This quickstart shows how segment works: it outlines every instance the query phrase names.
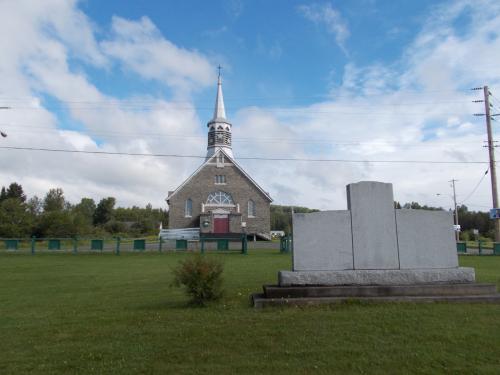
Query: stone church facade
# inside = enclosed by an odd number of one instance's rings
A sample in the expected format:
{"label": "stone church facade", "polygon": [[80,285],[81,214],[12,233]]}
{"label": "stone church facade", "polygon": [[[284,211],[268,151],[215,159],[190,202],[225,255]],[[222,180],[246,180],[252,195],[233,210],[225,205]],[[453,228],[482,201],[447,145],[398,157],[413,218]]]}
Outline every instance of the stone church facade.
{"label": "stone church facade", "polygon": [[208,135],[207,156],[205,161],[195,172],[174,191],[169,192],[167,199],[169,207],[169,229],[188,228],[200,228],[200,233],[213,234],[246,233],[255,238],[270,239],[270,205],[272,199],[236,162],[233,157],[231,131],[232,125],[226,118],[222,90],[221,78],[219,74],[214,115],[207,125],[208,129]]}

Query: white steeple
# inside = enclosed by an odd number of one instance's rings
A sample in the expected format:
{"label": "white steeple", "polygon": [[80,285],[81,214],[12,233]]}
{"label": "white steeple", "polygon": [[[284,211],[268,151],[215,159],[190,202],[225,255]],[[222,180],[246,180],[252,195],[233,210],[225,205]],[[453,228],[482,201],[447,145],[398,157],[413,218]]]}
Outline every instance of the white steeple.
{"label": "white steeple", "polygon": [[217,94],[216,98],[213,118],[207,123],[208,131],[207,159],[215,154],[220,149],[224,150],[227,155],[233,158],[231,142],[231,131],[232,125],[226,118],[222,89],[221,67],[219,66],[219,71],[217,87]]}
{"label": "white steeple", "polygon": [[222,81],[220,71],[219,72],[217,88],[217,93],[213,118],[212,120],[214,121],[217,119],[224,119],[225,121],[226,116],[223,97],[222,88]]}

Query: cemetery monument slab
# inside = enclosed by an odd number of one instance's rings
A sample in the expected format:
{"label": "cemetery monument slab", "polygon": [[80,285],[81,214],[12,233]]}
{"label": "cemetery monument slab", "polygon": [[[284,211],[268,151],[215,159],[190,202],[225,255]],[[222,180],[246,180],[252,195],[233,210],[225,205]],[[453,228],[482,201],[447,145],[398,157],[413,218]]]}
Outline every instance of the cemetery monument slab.
{"label": "cemetery monument slab", "polygon": [[[270,304],[281,304],[285,303],[300,304],[337,302],[350,298],[370,299],[376,301],[390,300],[435,301],[435,300],[500,302],[500,295],[493,284],[476,284],[474,268],[459,267],[451,212],[395,209],[392,184],[372,181],[365,181],[347,185],[347,200],[348,210],[293,214],[293,266],[291,271],[279,271],[278,276],[278,286],[264,286],[264,294],[253,295],[254,306],[261,307]],[[272,292],[280,298],[271,297]]]}

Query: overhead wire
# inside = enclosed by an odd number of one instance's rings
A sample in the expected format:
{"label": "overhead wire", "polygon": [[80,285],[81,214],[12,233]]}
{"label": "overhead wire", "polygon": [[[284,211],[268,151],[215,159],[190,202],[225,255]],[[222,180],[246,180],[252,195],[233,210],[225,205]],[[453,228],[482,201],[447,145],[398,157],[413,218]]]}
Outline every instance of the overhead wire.
{"label": "overhead wire", "polygon": [[[381,145],[417,148],[428,148],[448,146],[458,146],[477,143],[476,141],[460,142],[424,142],[420,143],[412,142],[412,143],[399,140],[395,141],[373,140],[357,140],[353,139],[347,140],[332,139],[324,138],[320,139],[280,137],[235,137],[232,141],[236,143],[240,142],[273,143],[304,144],[323,144],[329,146],[363,146],[361,145],[374,146]],[[151,137],[158,138],[193,139],[206,139],[206,135],[195,135],[175,134],[156,132],[133,132],[111,131],[96,131],[86,129],[83,133],[92,136],[102,136],[106,138],[125,138],[129,137],[134,138],[140,137],[145,138]],[[39,133],[69,131],[83,132],[79,129],[65,129],[41,126],[33,126],[18,124],[4,124],[0,123],[0,126],[7,128],[13,128],[9,133]]]}
{"label": "overhead wire", "polygon": [[460,204],[462,204],[466,202],[476,191],[479,187],[482,182],[488,173],[489,172],[489,168],[488,168],[481,177],[479,181],[469,194],[468,194],[466,198],[461,201]]}
{"label": "overhead wire", "polygon": [[[487,161],[460,161],[426,160],[379,160],[357,159],[344,159],[302,158],[261,157],[251,156],[253,157],[237,157],[236,160],[280,161],[313,162],[355,163],[374,163],[397,164],[455,164],[459,165],[472,164],[487,164]],[[131,156],[150,157],[192,158],[201,159],[205,159],[207,156],[197,155],[185,155],[173,154],[151,153],[140,153],[122,152],[100,151],[76,150],[65,149],[45,148],[28,147],[6,146],[0,146],[0,149],[14,150],[33,151],[54,152],[80,154],[111,155]]]}

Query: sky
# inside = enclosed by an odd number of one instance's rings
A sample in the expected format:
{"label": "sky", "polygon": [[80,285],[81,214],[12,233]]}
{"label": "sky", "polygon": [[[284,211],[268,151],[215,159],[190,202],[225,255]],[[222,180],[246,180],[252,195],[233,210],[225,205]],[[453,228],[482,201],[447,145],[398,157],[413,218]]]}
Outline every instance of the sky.
{"label": "sky", "polygon": [[[487,160],[485,118],[474,114],[483,113],[482,91],[470,89],[489,85],[494,114],[500,111],[500,3],[495,0],[417,1],[361,0],[353,1],[223,0],[215,1],[31,0],[0,0],[0,106],[11,107],[0,111],[0,130],[9,135],[0,139],[0,147],[36,148],[118,153],[178,155],[190,157],[162,157],[50,152],[0,148],[0,185],[5,186],[14,181],[21,183],[28,195],[43,197],[50,188],[61,187],[69,201],[76,203],[83,197],[116,197],[118,206],[147,205],[166,207],[165,197],[200,165],[206,152],[206,124],[212,116],[216,92],[217,66],[221,64],[227,117],[233,123],[233,152],[237,161],[277,203],[323,209],[346,209],[346,184],[366,180],[392,182],[396,200],[449,208],[453,205],[449,180],[456,179],[457,201],[473,210],[489,210],[492,202]],[[498,133],[497,121],[493,121],[493,133]]]}

